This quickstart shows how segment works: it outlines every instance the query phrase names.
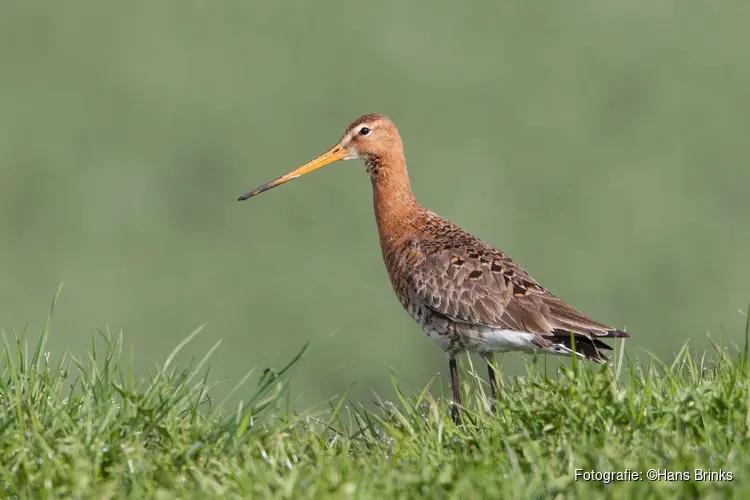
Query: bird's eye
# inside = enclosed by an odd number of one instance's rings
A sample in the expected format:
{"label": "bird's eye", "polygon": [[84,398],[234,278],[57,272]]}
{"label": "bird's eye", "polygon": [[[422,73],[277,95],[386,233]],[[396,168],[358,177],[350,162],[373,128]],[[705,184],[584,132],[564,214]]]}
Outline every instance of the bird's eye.
{"label": "bird's eye", "polygon": [[359,135],[360,135],[364,136],[369,134],[370,130],[370,128],[366,127],[362,127],[359,131]]}

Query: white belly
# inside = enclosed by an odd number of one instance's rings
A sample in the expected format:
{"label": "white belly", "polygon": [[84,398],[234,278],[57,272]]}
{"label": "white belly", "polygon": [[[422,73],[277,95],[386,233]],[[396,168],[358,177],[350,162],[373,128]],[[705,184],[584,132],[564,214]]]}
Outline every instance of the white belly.
{"label": "white belly", "polygon": [[480,351],[500,352],[513,351],[521,351],[530,352],[535,350],[536,348],[532,342],[534,335],[529,333],[520,332],[511,330],[495,329],[486,328],[481,334],[471,338],[467,343],[471,344],[473,349]]}
{"label": "white belly", "polygon": [[[462,334],[458,338],[458,343],[470,351],[483,352],[498,352],[517,351],[532,352],[538,348],[532,342],[534,335],[529,333],[484,327],[478,327],[476,331]],[[423,328],[428,337],[437,342],[444,351],[456,347],[456,334],[452,335],[432,325],[425,325]]]}
{"label": "white belly", "polygon": [[454,351],[457,347],[478,352],[494,352],[517,351],[533,352],[537,347],[532,343],[533,334],[484,326],[463,324],[462,332],[448,331],[449,326],[444,319],[440,321],[429,321],[426,308],[419,306],[414,306],[419,303],[414,299],[410,304],[404,304],[409,315],[422,327],[425,334],[437,343],[445,351]]}

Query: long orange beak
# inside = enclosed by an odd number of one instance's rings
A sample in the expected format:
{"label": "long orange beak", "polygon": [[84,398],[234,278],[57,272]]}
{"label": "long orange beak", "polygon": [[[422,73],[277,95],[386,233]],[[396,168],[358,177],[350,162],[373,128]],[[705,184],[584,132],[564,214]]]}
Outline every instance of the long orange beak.
{"label": "long orange beak", "polygon": [[314,171],[324,166],[343,159],[347,157],[348,151],[339,144],[338,144],[325,153],[306,164],[268,183],[254,189],[242,196],[238,198],[238,201],[244,201],[254,196],[269,190],[275,187]]}

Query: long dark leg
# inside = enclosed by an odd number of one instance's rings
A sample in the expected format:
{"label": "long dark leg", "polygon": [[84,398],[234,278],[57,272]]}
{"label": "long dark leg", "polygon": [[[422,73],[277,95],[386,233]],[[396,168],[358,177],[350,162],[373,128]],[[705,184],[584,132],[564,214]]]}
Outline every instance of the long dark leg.
{"label": "long dark leg", "polygon": [[496,405],[498,394],[498,382],[496,370],[494,369],[495,363],[495,357],[494,353],[482,353],[481,355],[483,359],[487,362],[488,370],[488,376],[490,385],[491,393],[492,404],[491,408],[493,413],[496,413]]}
{"label": "long dark leg", "polygon": [[461,423],[461,417],[459,407],[463,405],[462,401],[459,378],[456,360],[454,355],[449,355],[449,366],[451,377],[451,384],[454,404],[451,411],[452,419],[457,426]]}

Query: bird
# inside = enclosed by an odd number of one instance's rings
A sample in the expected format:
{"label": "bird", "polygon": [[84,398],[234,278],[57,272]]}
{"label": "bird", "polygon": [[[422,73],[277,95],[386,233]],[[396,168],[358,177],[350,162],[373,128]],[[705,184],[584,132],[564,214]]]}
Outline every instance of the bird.
{"label": "bird", "polygon": [[326,152],[300,167],[239,197],[243,201],[340,160],[363,160],[372,185],[374,212],[383,260],[394,292],[402,306],[430,338],[438,343],[448,359],[452,394],[451,417],[458,426],[462,421],[460,409],[463,405],[456,357],[463,352],[475,352],[487,361],[493,412],[498,395],[498,385],[494,365],[494,354],[512,351],[570,356],[600,364],[610,360],[601,352],[613,349],[601,339],[629,338],[630,334],[594,320],[554,295],[537,281],[508,254],[421,205],[412,193],[402,138],[394,122],[384,114],[366,113],[349,125],[337,143]]}

